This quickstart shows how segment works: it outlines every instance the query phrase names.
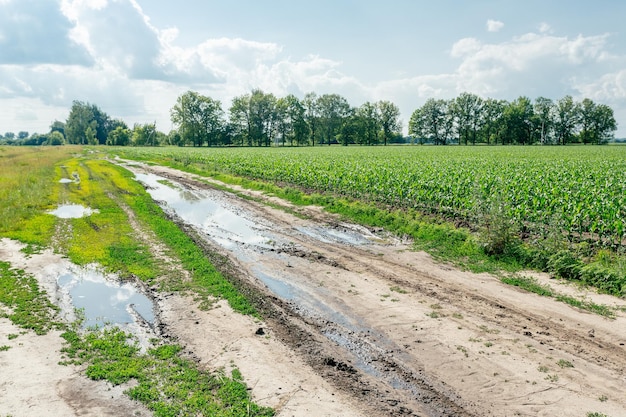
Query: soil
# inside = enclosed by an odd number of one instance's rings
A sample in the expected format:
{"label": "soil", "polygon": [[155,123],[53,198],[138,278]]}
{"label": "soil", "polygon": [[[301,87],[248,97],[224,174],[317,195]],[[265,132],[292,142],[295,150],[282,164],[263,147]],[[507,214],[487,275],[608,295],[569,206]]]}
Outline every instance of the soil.
{"label": "soil", "polygon": [[[413,251],[410,244],[378,231],[348,224],[316,207],[295,207],[275,197],[237,188],[238,195],[215,190],[208,180],[162,167],[141,167],[196,191],[215,195],[274,237],[270,246],[244,245],[233,250],[220,245],[200,227],[189,225],[169,212],[252,301],[264,317],[260,320],[234,313],[224,301],[202,311],[193,297],[175,293],[151,293],[159,305],[160,332],[184,346],[187,354],[208,370],[239,368],[256,402],[276,408],[277,416],[586,416],[587,412],[600,412],[613,417],[626,415],[626,301],[534,274],[557,291],[616,307],[616,318],[609,319],[501,283],[496,276],[466,272],[434,261],[427,253]],[[61,343],[57,333],[39,336],[27,333],[9,341],[8,334],[21,332],[5,320],[0,320],[0,344],[12,347],[0,353],[0,415],[149,415],[148,411],[122,396],[123,388],[86,380],[78,367],[58,365]],[[51,266],[60,263],[59,256],[49,252],[25,258],[14,241],[1,240],[0,258],[37,276],[44,288],[54,295]],[[357,236],[355,241],[335,236]],[[141,236],[150,242],[149,232]]]}

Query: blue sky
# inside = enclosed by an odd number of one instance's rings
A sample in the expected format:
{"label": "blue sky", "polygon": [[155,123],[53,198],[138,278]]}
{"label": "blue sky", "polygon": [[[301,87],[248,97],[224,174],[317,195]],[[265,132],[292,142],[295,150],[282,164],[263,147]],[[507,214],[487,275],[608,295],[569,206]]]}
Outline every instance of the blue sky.
{"label": "blue sky", "polygon": [[292,92],[301,97],[307,92],[343,94],[354,107],[366,101],[389,100],[400,106],[405,127],[412,112],[430,98],[453,98],[465,90],[487,97],[512,100],[522,95],[532,98],[543,96],[557,100],[568,94],[579,100],[586,97],[613,107],[619,126],[617,136],[626,138],[626,2],[618,0],[574,1],[416,0],[218,0],[0,0],[0,132],[46,132],[53,120],[66,120],[73,99],[94,103],[111,116],[124,119],[129,125],[157,121],[157,128],[167,133],[172,127],[168,114],[178,96],[189,89],[221,100],[226,111],[232,98],[258,88],[281,97]]}

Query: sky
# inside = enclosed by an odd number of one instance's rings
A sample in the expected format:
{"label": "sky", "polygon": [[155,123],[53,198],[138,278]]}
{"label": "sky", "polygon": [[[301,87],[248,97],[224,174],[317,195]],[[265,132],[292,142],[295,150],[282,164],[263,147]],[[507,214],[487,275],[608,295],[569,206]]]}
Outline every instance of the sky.
{"label": "sky", "polygon": [[341,94],[354,106],[381,100],[391,101],[400,108],[405,131],[412,112],[430,98],[452,99],[464,91],[497,99],[514,100],[522,95],[534,99],[540,96],[558,100],[569,94],[579,101],[585,98],[613,107],[618,125],[617,137],[626,137],[626,4],[623,0],[471,0],[175,0],[0,0],[0,133],[13,132],[46,133],[54,120],[65,121],[74,100],[95,104],[110,116],[124,120],[131,128],[135,123],[157,123],[157,129],[166,133],[173,128],[169,113],[179,95],[190,90],[218,99],[227,113],[232,99],[257,88],[280,97],[293,94],[301,98],[308,92]]}

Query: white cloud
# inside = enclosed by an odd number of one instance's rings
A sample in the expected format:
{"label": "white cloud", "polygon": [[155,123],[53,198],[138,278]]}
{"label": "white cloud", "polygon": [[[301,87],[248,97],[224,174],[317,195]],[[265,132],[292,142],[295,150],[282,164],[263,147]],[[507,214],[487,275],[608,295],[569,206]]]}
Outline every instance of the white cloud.
{"label": "white cloud", "polygon": [[84,65],[90,65],[92,61],[88,53],[78,44],[73,41],[70,36],[72,25],[70,21],[62,15],[56,2],[52,1],[30,0],[0,2],[0,64],[21,64],[30,65],[44,63],[64,63]]}
{"label": "white cloud", "polygon": [[542,22],[539,26],[539,31],[542,33],[550,33],[552,32],[552,28],[551,27],[548,23],[544,22]]}
{"label": "white cloud", "polygon": [[504,23],[500,21],[496,20],[489,19],[486,24],[488,32],[498,32],[504,27]]}

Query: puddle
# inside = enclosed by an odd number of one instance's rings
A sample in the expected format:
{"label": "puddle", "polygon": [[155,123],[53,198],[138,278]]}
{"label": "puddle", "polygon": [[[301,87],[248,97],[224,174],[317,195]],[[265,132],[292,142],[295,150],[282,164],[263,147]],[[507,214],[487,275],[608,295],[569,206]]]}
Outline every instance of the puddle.
{"label": "puddle", "polygon": [[221,246],[227,249],[234,249],[239,245],[252,245],[267,248],[272,247],[268,244],[271,239],[264,235],[260,226],[238,214],[234,211],[226,208],[217,201],[211,198],[203,192],[195,192],[178,185],[174,186],[170,181],[153,174],[141,174],[137,173],[135,178],[147,186],[147,190],[155,200],[165,202],[168,208],[174,211],[184,222],[197,226]]}
{"label": "puddle", "polygon": [[59,180],[59,183],[66,184],[75,182],[74,180],[66,178],[63,178]]}
{"label": "puddle", "polygon": [[295,229],[306,235],[325,243],[342,243],[352,245],[367,245],[372,243],[373,239],[367,237],[361,233],[347,228],[341,228],[343,229],[328,227],[299,227]]}
{"label": "puddle", "polygon": [[75,267],[65,271],[58,277],[57,282],[61,293],[67,298],[66,307],[82,310],[84,317],[83,327],[114,325],[124,326],[131,324],[140,324],[144,321],[151,325],[155,324],[154,303],[130,283],[121,283],[106,278],[104,274],[94,268],[85,268]]}
{"label": "puddle", "polygon": [[64,219],[73,218],[79,218],[92,215],[90,214],[98,213],[98,210],[94,210],[90,208],[80,205],[70,204],[58,206],[55,210],[48,211],[48,213]]}

